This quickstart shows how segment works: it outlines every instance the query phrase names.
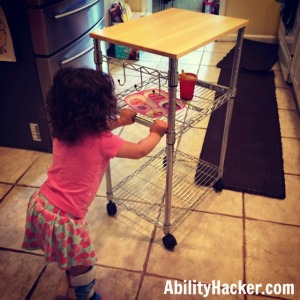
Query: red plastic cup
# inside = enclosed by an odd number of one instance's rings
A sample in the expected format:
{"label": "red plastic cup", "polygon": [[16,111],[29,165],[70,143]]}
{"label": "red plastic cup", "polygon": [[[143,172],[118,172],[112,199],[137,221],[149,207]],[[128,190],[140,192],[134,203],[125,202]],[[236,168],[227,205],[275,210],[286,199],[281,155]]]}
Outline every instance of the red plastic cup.
{"label": "red plastic cup", "polygon": [[192,73],[182,73],[184,74],[180,74],[179,78],[180,84],[180,98],[184,100],[189,101],[193,99],[195,86],[197,78],[197,75]]}

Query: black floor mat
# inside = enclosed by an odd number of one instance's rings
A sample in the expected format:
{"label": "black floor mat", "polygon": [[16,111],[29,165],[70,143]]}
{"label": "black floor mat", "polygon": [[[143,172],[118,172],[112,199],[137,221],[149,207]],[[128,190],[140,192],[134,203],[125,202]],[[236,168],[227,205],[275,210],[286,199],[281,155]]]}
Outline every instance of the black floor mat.
{"label": "black floor mat", "polygon": [[[243,42],[241,58],[240,63],[240,68],[243,69],[253,71],[266,71],[271,69],[278,59],[278,44],[273,44],[260,42],[244,39]],[[233,60],[235,47],[217,64],[217,67],[222,68],[232,68],[232,64]]]}
{"label": "black floor mat", "polygon": [[[280,199],[285,199],[285,187],[282,152],[281,137],[278,112],[275,91],[274,72],[270,71],[248,71],[240,69],[237,85],[237,94],[234,102],[232,118],[229,132],[228,143],[224,167],[223,184],[224,189],[239,191]],[[223,132],[227,103],[212,113],[209,123],[200,158],[216,165],[219,165]],[[231,70],[230,68],[222,68],[218,83],[227,86],[229,85]],[[247,53],[247,49],[247,45],[243,50]],[[265,66],[259,69],[270,68]],[[260,55],[258,50],[255,55]]]}

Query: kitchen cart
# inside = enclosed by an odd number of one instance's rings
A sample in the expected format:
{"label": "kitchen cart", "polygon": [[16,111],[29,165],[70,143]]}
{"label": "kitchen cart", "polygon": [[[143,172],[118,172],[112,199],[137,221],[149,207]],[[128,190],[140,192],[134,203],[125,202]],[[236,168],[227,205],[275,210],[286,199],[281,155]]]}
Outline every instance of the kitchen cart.
{"label": "kitchen cart", "polygon": [[[125,98],[140,90],[151,90],[155,93],[165,89],[168,93],[168,113],[163,117],[168,123],[168,130],[166,136],[166,147],[134,172],[116,185],[112,187],[110,166],[106,173],[108,203],[107,208],[108,214],[114,215],[117,211],[115,202],[124,206],[146,220],[162,228],[164,232],[163,243],[168,250],[173,250],[177,243],[176,239],[171,233],[171,228],[180,222],[207,194],[213,188],[218,191],[222,189],[222,180],[228,133],[234,97],[236,92],[236,85],[244,32],[248,20],[207,14],[174,8],[171,8],[142,18],[92,32],[90,35],[94,42],[94,53],[96,69],[102,70],[103,61],[123,66],[124,80],[126,80],[126,71],[131,70],[139,72],[141,79],[136,85],[118,94],[118,104],[120,108],[126,107]],[[193,101],[186,102],[183,109],[176,111],[179,94],[177,89],[178,83],[178,60],[185,55],[233,31],[237,31],[235,54],[232,69],[231,81],[229,87],[197,80]],[[175,148],[176,140],[192,126],[210,114],[221,105],[228,101],[221,153],[220,164],[216,166],[193,157]],[[169,67],[168,72],[164,72],[139,65],[131,61],[122,61],[102,55],[100,43],[104,41],[167,57],[169,61]],[[137,114],[136,122],[149,126],[153,123],[153,119],[143,114]]]}

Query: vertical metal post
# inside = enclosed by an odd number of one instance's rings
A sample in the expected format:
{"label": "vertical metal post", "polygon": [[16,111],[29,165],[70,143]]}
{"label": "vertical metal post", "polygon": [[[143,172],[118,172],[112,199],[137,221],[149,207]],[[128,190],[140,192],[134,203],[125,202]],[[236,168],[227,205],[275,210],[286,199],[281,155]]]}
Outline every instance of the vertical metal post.
{"label": "vertical metal post", "polygon": [[[101,47],[101,43],[99,40],[95,39],[93,40],[94,44],[94,61],[96,66],[96,70],[98,71],[102,71],[103,67],[103,59]],[[112,183],[111,178],[111,174],[110,163],[108,163],[108,164],[105,175],[106,175],[106,188],[107,200],[112,202],[113,198]]]}
{"label": "vertical metal post", "polygon": [[243,41],[244,32],[245,28],[244,27],[240,29],[239,28],[238,33],[237,40],[235,50],[233,62],[232,72],[231,77],[230,88],[234,90],[234,97],[236,94],[236,90],[235,92],[238,77],[240,61],[242,51]]}
{"label": "vertical metal post", "polygon": [[101,46],[101,42],[99,40],[95,39],[93,39],[94,47],[94,61],[96,66],[96,70],[98,71],[102,71],[103,58],[102,53]]}
{"label": "vertical metal post", "polygon": [[166,184],[165,207],[165,217],[163,230],[166,235],[170,232],[171,222],[171,212],[172,190],[173,164],[174,158],[174,146],[176,138],[175,134],[175,122],[176,100],[176,96],[178,81],[178,60],[176,59],[169,58],[168,84],[169,97],[168,120],[167,143],[166,153],[167,157],[166,174]]}
{"label": "vertical metal post", "polygon": [[228,136],[231,119],[234,101],[234,97],[236,96],[236,87],[239,69],[241,54],[243,42],[244,30],[246,28],[242,28],[238,30],[237,42],[236,43],[232,69],[230,85],[230,89],[233,90],[233,96],[228,100],[227,105],[226,115],[223,133],[223,137],[221,149],[219,168],[219,174],[222,178],[224,171],[224,165],[227,147],[228,141]]}
{"label": "vertical metal post", "polygon": [[108,201],[112,201],[113,199],[112,183],[111,179],[111,175],[110,162],[107,167],[105,175],[106,175],[106,191],[107,199]]}

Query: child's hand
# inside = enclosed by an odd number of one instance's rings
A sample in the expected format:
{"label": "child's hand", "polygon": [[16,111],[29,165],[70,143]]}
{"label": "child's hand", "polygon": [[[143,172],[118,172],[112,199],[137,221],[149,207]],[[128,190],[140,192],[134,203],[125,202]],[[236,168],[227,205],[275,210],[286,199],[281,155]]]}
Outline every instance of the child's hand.
{"label": "child's hand", "polygon": [[153,125],[150,128],[150,132],[152,132],[157,134],[161,137],[166,133],[168,126],[168,125],[165,121],[159,120],[155,120]]}
{"label": "child's hand", "polygon": [[134,118],[137,114],[134,110],[130,109],[122,109],[120,113],[120,121],[122,125],[122,126],[127,125],[133,124],[135,122]]}

